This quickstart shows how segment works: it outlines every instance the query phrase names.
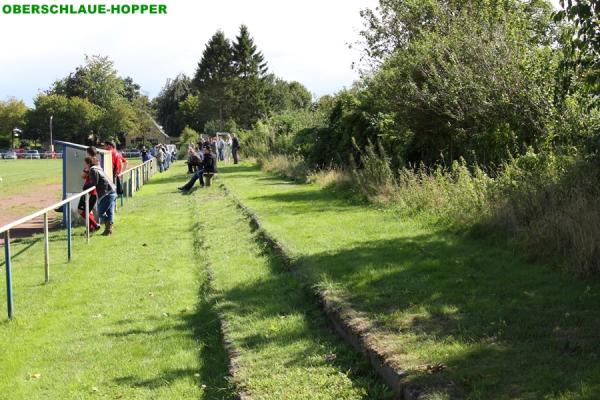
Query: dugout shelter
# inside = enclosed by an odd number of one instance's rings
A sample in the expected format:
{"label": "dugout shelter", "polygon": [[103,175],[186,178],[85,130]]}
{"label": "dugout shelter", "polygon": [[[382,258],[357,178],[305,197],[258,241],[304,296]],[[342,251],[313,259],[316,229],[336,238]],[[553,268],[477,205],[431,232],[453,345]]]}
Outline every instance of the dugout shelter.
{"label": "dugout shelter", "polygon": [[[81,176],[84,166],[84,160],[87,155],[86,151],[87,146],[61,141],[54,141],[62,153],[63,170],[62,174],[63,188],[63,200],[82,191],[83,183]],[[113,175],[112,170],[112,161],[111,152],[98,148],[100,166],[102,167],[108,177],[112,180]],[[80,218],[77,211],[78,199],[71,201],[71,207],[72,221],[76,221]]]}

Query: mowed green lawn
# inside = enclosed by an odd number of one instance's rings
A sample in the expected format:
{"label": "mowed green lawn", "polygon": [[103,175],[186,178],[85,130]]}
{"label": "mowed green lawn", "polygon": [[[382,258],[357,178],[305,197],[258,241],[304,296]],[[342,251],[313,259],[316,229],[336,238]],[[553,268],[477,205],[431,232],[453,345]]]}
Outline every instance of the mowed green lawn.
{"label": "mowed green lawn", "polygon": [[110,237],[95,236],[87,246],[79,229],[75,230],[73,263],[67,264],[64,232],[53,232],[51,239],[51,283],[43,285],[43,257],[42,242],[39,237],[24,240],[13,246],[15,320],[6,320],[4,264],[0,265],[0,300],[2,304],[0,322],[0,399],[83,399],[87,398],[128,399],[231,399],[233,394],[227,379],[227,360],[221,342],[216,315],[205,300],[203,289],[207,278],[196,259],[191,198],[181,196],[174,191],[173,171],[156,177],[118,212],[114,235]]}
{"label": "mowed green lawn", "polygon": [[[391,354],[396,365],[408,371],[407,382],[423,385],[439,398],[500,399],[599,399],[600,395],[600,284],[597,280],[578,279],[564,275],[551,267],[525,263],[517,254],[489,244],[422,225],[410,219],[404,219],[391,210],[379,208],[353,200],[347,193],[338,193],[313,185],[300,185],[264,173],[252,165],[221,167],[220,179],[259,217],[267,231],[284,244],[312,285],[336,291],[354,307],[375,322],[374,336],[379,346]],[[444,369],[431,375],[426,367],[440,365]]]}
{"label": "mowed green lawn", "polygon": [[199,257],[205,263],[213,278],[211,282],[214,291],[211,296],[217,310],[227,321],[231,338],[239,354],[237,383],[254,400],[328,400],[393,399],[393,394],[377,378],[364,357],[334,335],[319,307],[293,275],[288,272],[283,262],[263,245],[251,229],[247,221],[219,188],[197,191],[189,196],[197,198],[198,216],[198,228],[196,232],[203,244]]}
{"label": "mowed green lawn", "polygon": [[[43,285],[43,256],[41,239],[37,237],[20,241],[13,246],[15,320],[9,321],[0,313],[0,399],[80,399],[95,398],[120,399],[232,399],[240,389],[250,394],[252,399],[325,400],[387,399],[393,397],[370,369],[365,359],[333,334],[314,300],[278,260],[262,246],[239,211],[217,186],[182,195],[176,189],[187,177],[185,164],[179,163],[166,173],[157,176],[120,210],[112,237],[95,236],[87,247],[80,229],[76,230],[73,263],[66,264],[64,232],[53,232],[51,240],[51,283]],[[225,318],[239,355],[235,386],[230,381],[217,312]],[[0,300],[6,299],[4,281],[1,277]]]}

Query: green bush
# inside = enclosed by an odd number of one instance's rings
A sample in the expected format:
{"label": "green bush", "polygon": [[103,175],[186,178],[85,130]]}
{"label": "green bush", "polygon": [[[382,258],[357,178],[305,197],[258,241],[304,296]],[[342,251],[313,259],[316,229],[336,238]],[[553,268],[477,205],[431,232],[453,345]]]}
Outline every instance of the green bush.
{"label": "green bush", "polygon": [[263,170],[298,182],[304,183],[308,182],[308,178],[311,172],[302,158],[297,156],[276,155],[270,156],[260,160],[259,164]]}

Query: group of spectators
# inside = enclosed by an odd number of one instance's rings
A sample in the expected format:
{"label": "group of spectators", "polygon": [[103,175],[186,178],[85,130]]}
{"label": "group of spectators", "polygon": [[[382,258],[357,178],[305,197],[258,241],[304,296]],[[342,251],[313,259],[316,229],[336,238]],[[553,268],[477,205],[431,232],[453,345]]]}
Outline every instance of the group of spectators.
{"label": "group of spectators", "polygon": [[[100,165],[98,150],[93,146],[88,147],[81,176],[84,181],[83,190],[95,187],[93,191],[89,193],[89,225],[92,232],[100,230],[104,223],[104,231],[102,235],[107,236],[113,233],[114,218],[117,195],[123,193],[120,175],[127,166],[128,161],[122,153],[118,151],[114,141],[106,141],[103,148],[111,153],[112,169],[112,181]],[[188,172],[194,174],[184,186],[177,188],[181,191],[189,191],[199,179],[201,188],[205,186],[204,175],[207,174],[207,185],[210,185],[210,179],[217,171],[217,160],[226,162],[230,149],[235,165],[239,162],[237,153],[239,149],[239,140],[234,136],[227,135],[226,137],[219,136],[204,140],[188,147]],[[176,149],[162,144],[158,144],[149,150],[144,146],[141,151],[142,162],[146,162],[154,157],[161,173],[167,170],[176,159]],[[78,209],[81,216],[85,219],[85,196],[82,196],[79,202]],[[93,210],[97,205],[96,216]]]}
{"label": "group of spectators", "polygon": [[236,136],[225,135],[225,137],[221,136],[216,136],[202,140],[195,145],[188,145],[188,157],[187,162],[189,174],[193,174],[189,181],[183,186],[177,189],[185,192],[191,190],[196,181],[199,181],[201,187],[205,187],[204,175],[207,175],[207,181],[206,186],[210,186],[210,179],[217,171],[217,161],[226,161],[229,153],[227,149],[231,149],[231,153],[235,164],[239,162],[237,153],[239,148],[239,141]]}
{"label": "group of spectators", "polygon": [[153,156],[156,160],[159,168],[159,172],[161,173],[169,169],[170,165],[175,162],[177,154],[178,153],[174,145],[172,148],[163,144],[158,144],[151,149],[149,155],[145,146],[142,150],[142,161],[145,162]]}
{"label": "group of spectators", "polygon": [[191,145],[188,150],[188,173],[192,173],[195,172],[195,167],[200,161],[200,157],[195,157],[194,153],[198,153],[203,154],[202,149],[206,147],[210,148],[213,155],[215,155],[218,161],[227,161],[229,157],[233,158],[234,164],[239,163],[238,152],[240,146],[238,138],[234,135],[227,134],[204,138],[196,144],[198,146]]}
{"label": "group of spectators", "polygon": [[[113,170],[113,176],[111,181],[102,168],[99,163],[98,151],[95,147],[91,146],[86,149],[86,155],[81,176],[84,181],[83,191],[95,186],[95,188],[89,195],[89,221],[90,231],[94,232],[100,229],[102,222],[106,226],[102,235],[107,236],[112,234],[113,230],[117,194],[122,191],[121,181],[119,176],[123,170],[127,165],[127,160],[122,153],[118,152],[114,141],[108,141],[104,143],[104,149],[111,152],[111,158]],[[78,209],[81,216],[85,219],[85,195],[79,201]],[[97,210],[98,222],[93,211],[97,202]]]}

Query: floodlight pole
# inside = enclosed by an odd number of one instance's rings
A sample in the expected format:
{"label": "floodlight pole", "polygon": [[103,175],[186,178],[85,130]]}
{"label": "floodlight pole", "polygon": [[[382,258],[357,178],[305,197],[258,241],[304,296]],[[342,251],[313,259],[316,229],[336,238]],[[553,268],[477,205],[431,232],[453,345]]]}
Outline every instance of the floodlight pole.
{"label": "floodlight pole", "polygon": [[54,153],[53,139],[52,128],[53,119],[53,115],[51,115],[50,118],[50,125],[49,123],[50,129],[50,152],[53,153]]}

